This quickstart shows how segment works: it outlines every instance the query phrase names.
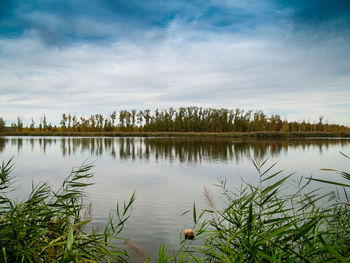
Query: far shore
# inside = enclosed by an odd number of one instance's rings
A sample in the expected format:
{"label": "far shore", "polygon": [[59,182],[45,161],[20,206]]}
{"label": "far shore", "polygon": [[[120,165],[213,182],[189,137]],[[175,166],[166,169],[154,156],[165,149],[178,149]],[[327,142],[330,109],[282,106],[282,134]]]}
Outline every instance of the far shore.
{"label": "far shore", "polygon": [[237,138],[286,138],[307,138],[318,137],[316,138],[343,137],[350,138],[350,133],[343,133],[321,132],[279,132],[275,131],[247,132],[124,132],[120,131],[110,132],[74,132],[62,131],[58,132],[44,131],[16,131],[14,132],[1,132],[0,136],[63,136],[86,137],[93,137],[97,136],[102,137],[214,137]]}

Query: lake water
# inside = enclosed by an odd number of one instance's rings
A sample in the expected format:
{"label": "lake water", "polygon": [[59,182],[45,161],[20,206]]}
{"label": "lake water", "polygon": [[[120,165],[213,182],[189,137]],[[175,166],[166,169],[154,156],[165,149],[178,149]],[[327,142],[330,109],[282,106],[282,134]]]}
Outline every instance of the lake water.
{"label": "lake water", "polygon": [[[280,140],[264,140],[246,141],[229,139],[145,138],[60,137],[0,137],[0,148],[1,160],[7,160],[13,156],[15,165],[13,172],[17,189],[10,195],[20,200],[29,194],[32,183],[47,182],[53,186],[60,185],[74,166],[79,166],[85,161],[94,163],[94,176],[92,180],[95,184],[88,189],[86,203],[92,202],[95,224],[103,225],[107,218],[110,210],[115,208],[117,201],[127,200],[135,190],[137,198],[133,206],[132,216],[121,236],[129,239],[135,244],[142,247],[150,254],[156,253],[161,241],[174,248],[181,239],[180,234],[185,229],[193,226],[190,216],[181,216],[186,210],[191,210],[195,201],[198,210],[206,207],[203,195],[203,187],[208,188],[215,196],[220,191],[215,185],[221,179],[226,179],[229,186],[238,188],[243,180],[249,183],[256,183],[257,173],[252,163],[251,158],[262,160],[269,157],[268,165],[278,161],[275,171],[283,168],[286,174],[296,172],[294,179],[311,176],[326,179],[344,180],[334,173],[320,171],[320,168],[334,168],[348,171],[350,162],[339,153],[341,151],[350,155],[350,139],[316,139]],[[322,185],[324,191],[328,191],[328,185]],[[289,184],[293,187],[293,179]]]}

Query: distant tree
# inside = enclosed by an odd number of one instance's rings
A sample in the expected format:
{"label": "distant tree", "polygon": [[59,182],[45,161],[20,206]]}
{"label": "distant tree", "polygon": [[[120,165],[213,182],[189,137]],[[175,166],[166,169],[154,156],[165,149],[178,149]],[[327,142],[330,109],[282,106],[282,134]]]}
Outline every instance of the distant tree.
{"label": "distant tree", "polygon": [[325,116],[320,116],[319,119],[319,121],[317,125],[317,131],[323,131],[323,122],[322,124],[324,117]]}
{"label": "distant tree", "polygon": [[1,117],[0,118],[0,131],[3,131],[5,128],[6,123],[4,119]]}
{"label": "distant tree", "polygon": [[143,121],[143,112],[140,110],[137,114],[137,121],[139,129],[139,131],[142,127]]}
{"label": "distant tree", "polygon": [[125,116],[126,126],[127,131],[130,131],[131,129],[131,113],[128,111],[123,111],[125,112]]}
{"label": "distant tree", "polygon": [[280,117],[280,115],[276,114],[272,114],[269,119],[270,123],[270,124],[269,130],[272,131],[281,131],[283,126],[283,123]]}
{"label": "distant tree", "polygon": [[125,111],[123,110],[122,109],[119,113],[119,124],[120,130],[124,131],[125,129]]}
{"label": "distant tree", "polygon": [[35,123],[33,118],[31,119],[30,130],[33,131],[34,131],[35,127]]}
{"label": "distant tree", "polygon": [[77,129],[78,131],[79,121],[76,116],[73,116],[72,119],[72,125],[73,131],[77,131]]}
{"label": "distant tree", "polygon": [[99,114],[99,127],[101,131],[102,131],[102,130],[104,126],[104,116],[101,114]]}
{"label": "distant tree", "polygon": [[137,111],[133,109],[131,113],[132,123],[132,128],[134,128],[136,124],[136,115]]}
{"label": "distant tree", "polygon": [[108,121],[107,117],[104,121],[104,131],[110,131],[111,129],[111,123],[112,122]]}
{"label": "distant tree", "polygon": [[147,108],[144,112],[143,116],[145,120],[145,124],[144,128],[145,126],[145,131],[149,131],[150,121],[151,121],[150,110],[148,109]]}
{"label": "distant tree", "polygon": [[71,128],[72,116],[69,112],[68,117],[68,129],[70,129]]}
{"label": "distant tree", "polygon": [[346,127],[343,125],[341,125],[339,131],[339,132],[344,133],[346,131]]}
{"label": "distant tree", "polygon": [[117,115],[115,110],[114,112],[110,114],[111,121],[111,125],[114,130],[115,127],[115,122]]}
{"label": "distant tree", "polygon": [[90,131],[95,131],[96,124],[94,115],[91,115],[89,119],[90,127]]}
{"label": "distant tree", "polygon": [[43,117],[43,121],[42,124],[43,122],[42,126],[45,131],[48,127],[46,119],[46,118],[45,114]]}
{"label": "distant tree", "polygon": [[325,123],[323,126],[323,131],[326,132],[330,132],[330,128],[328,123]]}
{"label": "distant tree", "polygon": [[17,131],[17,124],[16,123],[12,123],[11,126],[11,130],[16,131]]}
{"label": "distant tree", "polygon": [[18,131],[21,131],[23,128],[23,120],[19,117],[17,117],[17,127]]}
{"label": "distant tree", "polygon": [[175,115],[176,111],[171,107],[170,106],[168,113],[169,111],[169,120],[168,118],[169,126],[169,131],[175,131]]}
{"label": "distant tree", "polygon": [[256,131],[261,131],[265,130],[265,128],[267,120],[266,115],[261,111],[256,111],[253,116],[253,130]]}
{"label": "distant tree", "polygon": [[307,128],[307,126],[305,120],[303,120],[300,124],[300,131],[302,132],[306,132]]}
{"label": "distant tree", "polygon": [[85,132],[89,130],[89,120],[84,118],[85,117],[80,117],[80,123],[79,127],[80,131],[84,131]]}
{"label": "distant tree", "polygon": [[285,121],[284,120],[282,129],[285,133],[286,132],[290,131],[290,129],[289,125],[287,121]]}
{"label": "distant tree", "polygon": [[60,121],[61,127],[64,131],[65,130],[67,126],[66,127],[67,120],[67,116],[64,112],[62,115],[62,120]]}
{"label": "distant tree", "polygon": [[296,132],[301,131],[301,126],[298,122],[294,121],[292,122],[290,122],[289,125],[289,131]]}

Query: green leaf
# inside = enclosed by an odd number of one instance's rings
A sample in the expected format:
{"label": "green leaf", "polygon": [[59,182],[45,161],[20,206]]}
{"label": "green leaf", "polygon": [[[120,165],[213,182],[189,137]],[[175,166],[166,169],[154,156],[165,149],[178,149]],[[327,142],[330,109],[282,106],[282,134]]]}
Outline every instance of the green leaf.
{"label": "green leaf", "polygon": [[252,201],[249,206],[249,211],[247,223],[247,227],[249,235],[250,235],[251,229],[252,229],[253,215],[253,206]]}
{"label": "green leaf", "polygon": [[333,248],[327,244],[321,235],[320,234],[319,238],[321,242],[324,246],[329,252],[332,255],[338,260],[340,261],[338,262],[350,262],[347,259],[342,256]]}
{"label": "green leaf", "polygon": [[284,171],[282,170],[279,171],[275,173],[270,176],[269,176],[261,181],[262,182],[266,181],[278,175],[282,172]]}
{"label": "green leaf", "polygon": [[67,246],[68,250],[71,250],[72,246],[74,242],[74,236],[73,225],[70,225],[70,226],[67,239]]}
{"label": "green leaf", "polygon": [[350,185],[337,182],[325,180],[313,178],[306,178],[314,181],[316,181],[329,184],[338,185],[336,186],[350,187]]}
{"label": "green leaf", "polygon": [[256,251],[258,255],[262,257],[270,262],[274,262],[273,258],[265,253],[265,252],[259,249],[256,250]]}
{"label": "green leaf", "polygon": [[341,154],[345,157],[349,159],[350,159],[350,157],[345,154],[344,153],[340,151],[340,155]]}
{"label": "green leaf", "polygon": [[306,237],[306,234],[321,220],[321,216],[320,218],[313,218],[308,222],[298,229],[297,234],[294,236],[293,241],[295,241],[302,237]]}
{"label": "green leaf", "polygon": [[3,247],[3,250],[4,262],[7,263],[7,258],[6,251],[6,247]]}
{"label": "green leaf", "polygon": [[259,205],[261,208],[271,197],[275,196],[276,192],[277,194],[278,189],[275,189],[272,193],[267,196]]}
{"label": "green leaf", "polygon": [[295,173],[293,173],[280,180],[274,184],[265,188],[262,192],[261,195],[263,195],[269,192],[280,185],[291,176]]}
{"label": "green leaf", "polygon": [[195,224],[197,224],[197,220],[196,211],[195,203],[193,203],[193,220]]}
{"label": "green leaf", "polygon": [[[263,177],[261,176],[263,176],[271,170],[277,163],[276,161],[274,164],[273,164],[259,176]],[[264,163],[262,165],[268,160],[266,159]]]}

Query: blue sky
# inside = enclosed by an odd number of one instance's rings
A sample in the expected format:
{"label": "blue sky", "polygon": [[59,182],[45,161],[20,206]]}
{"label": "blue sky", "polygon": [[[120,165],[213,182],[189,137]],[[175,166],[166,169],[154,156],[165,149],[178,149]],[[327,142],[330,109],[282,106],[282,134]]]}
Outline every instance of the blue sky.
{"label": "blue sky", "polygon": [[316,121],[321,114],[330,123],[350,124],[350,0],[274,1],[270,0],[162,1],[158,0],[142,1],[91,0],[79,1],[29,1],[1,0],[0,5],[0,114],[9,124],[19,116],[28,121],[32,117],[38,121],[45,114],[49,121],[57,123],[62,112],[83,115],[97,113],[107,114],[115,110],[128,109],[164,108],[195,105],[204,107],[260,109],[268,113],[278,113],[289,120],[304,120]]}

